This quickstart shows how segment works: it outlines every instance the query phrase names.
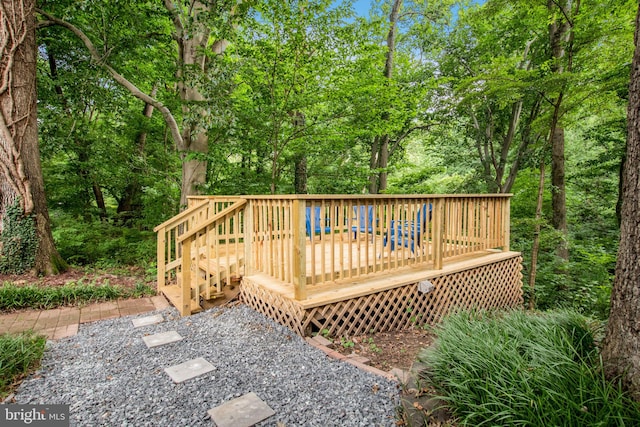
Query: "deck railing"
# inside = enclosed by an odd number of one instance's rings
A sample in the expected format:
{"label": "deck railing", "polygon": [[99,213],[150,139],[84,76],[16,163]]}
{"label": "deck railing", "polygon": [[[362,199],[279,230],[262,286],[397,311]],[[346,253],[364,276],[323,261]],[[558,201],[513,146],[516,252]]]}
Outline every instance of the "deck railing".
{"label": "deck railing", "polygon": [[283,284],[293,286],[295,298],[302,300],[328,285],[345,286],[372,276],[410,268],[441,269],[444,261],[493,249],[509,250],[509,195],[303,195],[247,196],[230,197],[200,196],[190,199],[189,209],[158,227],[158,282],[160,290],[174,270],[184,301],[197,299],[199,293],[205,293],[207,298],[221,293],[221,284],[232,274],[241,275],[264,274]]}
{"label": "deck railing", "polygon": [[509,250],[509,197],[505,195],[425,196],[310,196],[247,196],[252,218],[249,234],[253,237],[245,243],[249,246],[246,252],[253,255],[246,260],[246,273],[261,272],[281,281],[294,285],[296,299],[305,299],[310,293],[326,284],[347,284],[373,275],[414,267],[441,269],[444,262],[453,258],[499,248]]}

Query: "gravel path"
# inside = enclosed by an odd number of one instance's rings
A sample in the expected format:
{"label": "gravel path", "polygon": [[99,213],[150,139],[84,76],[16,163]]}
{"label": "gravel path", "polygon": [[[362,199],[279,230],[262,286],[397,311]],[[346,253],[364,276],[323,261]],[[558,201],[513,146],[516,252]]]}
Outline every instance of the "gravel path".
{"label": "gravel path", "polygon": [[[331,359],[290,331],[243,305],[231,308],[217,308],[181,319],[173,308],[160,311],[166,322],[135,329],[132,325],[131,319],[152,314],[125,317],[81,326],[78,335],[59,341],[49,341],[40,370],[24,381],[16,394],[16,403],[70,404],[71,424],[79,426],[212,426],[207,410],[253,391],[277,413],[258,426],[393,426],[398,393],[395,383],[360,370],[349,364]],[[212,372],[175,385],[163,369],[202,356],[217,368]],[[179,342],[149,349],[145,345],[141,336],[175,330],[185,339]]]}

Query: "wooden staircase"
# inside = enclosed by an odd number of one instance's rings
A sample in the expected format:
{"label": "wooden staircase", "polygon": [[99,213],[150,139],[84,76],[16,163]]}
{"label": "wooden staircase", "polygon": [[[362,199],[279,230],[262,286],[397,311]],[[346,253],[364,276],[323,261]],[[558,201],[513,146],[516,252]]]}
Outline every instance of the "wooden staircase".
{"label": "wooden staircase", "polygon": [[[244,244],[243,217],[246,200],[239,199],[209,200],[195,205],[154,229],[158,234],[158,290],[184,315],[195,313],[210,305],[216,305],[236,296],[239,292],[238,285],[244,272]],[[183,255],[189,253],[188,257]]]}

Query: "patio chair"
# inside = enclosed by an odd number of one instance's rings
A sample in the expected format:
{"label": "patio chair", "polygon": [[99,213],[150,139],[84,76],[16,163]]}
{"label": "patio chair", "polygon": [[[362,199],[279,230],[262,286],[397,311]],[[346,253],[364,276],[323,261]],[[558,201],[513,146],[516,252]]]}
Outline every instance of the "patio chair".
{"label": "patio chair", "polygon": [[[306,230],[306,234],[312,239],[315,234],[320,234],[321,239],[323,234],[330,234],[332,231],[329,225],[329,218],[324,218],[322,214],[321,206],[314,206],[314,217],[313,228],[311,222],[311,207],[306,208],[305,226]],[[322,224],[324,219],[325,225],[323,226]]]}
{"label": "patio chair", "polygon": [[354,223],[357,224],[352,226],[352,230],[354,235],[354,239],[356,239],[358,233],[367,233],[371,234],[373,240],[373,206],[371,205],[368,206],[363,205],[359,206],[354,206]]}
{"label": "patio chair", "polygon": [[416,217],[416,221],[406,221],[392,220],[390,230],[384,237],[383,244],[386,247],[389,242],[391,251],[395,250],[396,244],[410,248],[411,252],[415,253],[415,246],[421,247],[422,233],[426,228],[428,224],[428,220],[431,214],[432,208],[430,203],[427,210],[427,204],[423,204]]}

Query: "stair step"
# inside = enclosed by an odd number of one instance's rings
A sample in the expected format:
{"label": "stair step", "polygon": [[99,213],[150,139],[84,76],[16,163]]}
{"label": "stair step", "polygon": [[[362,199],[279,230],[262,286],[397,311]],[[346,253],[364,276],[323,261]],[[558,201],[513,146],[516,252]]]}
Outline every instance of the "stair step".
{"label": "stair step", "polygon": [[[177,308],[181,307],[182,303],[182,291],[180,286],[176,285],[171,285],[169,286],[165,286],[162,290],[162,292],[173,306]],[[196,313],[202,311],[198,301],[191,300],[191,314]]]}

